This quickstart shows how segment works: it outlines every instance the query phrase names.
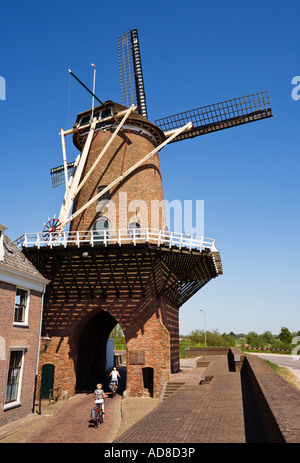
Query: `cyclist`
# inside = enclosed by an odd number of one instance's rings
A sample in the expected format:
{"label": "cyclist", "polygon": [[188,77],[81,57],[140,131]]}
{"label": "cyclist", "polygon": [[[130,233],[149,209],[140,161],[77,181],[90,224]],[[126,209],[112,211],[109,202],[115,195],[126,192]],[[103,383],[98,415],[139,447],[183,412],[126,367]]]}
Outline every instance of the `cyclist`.
{"label": "cyclist", "polygon": [[121,377],[119,373],[116,368],[117,367],[114,367],[109,376],[111,376],[111,383],[112,385],[117,387],[118,385],[118,378],[122,378]]}
{"label": "cyclist", "polygon": [[105,413],[104,408],[104,398],[108,397],[107,396],[107,394],[105,394],[102,388],[102,384],[101,383],[97,384],[96,389],[94,392],[94,398],[96,407],[99,407],[101,403],[103,413]]}

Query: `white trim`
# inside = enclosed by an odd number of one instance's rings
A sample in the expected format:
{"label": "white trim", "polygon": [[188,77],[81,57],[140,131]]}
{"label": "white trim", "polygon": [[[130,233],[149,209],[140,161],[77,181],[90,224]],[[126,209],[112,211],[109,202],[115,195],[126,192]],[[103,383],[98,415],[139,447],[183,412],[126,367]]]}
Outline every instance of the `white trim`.
{"label": "white trim", "polygon": [[[207,248],[213,252],[217,252],[216,244],[214,239],[179,233],[171,232],[167,230],[159,230],[147,228],[138,228],[137,230],[133,229],[109,229],[104,245],[117,244],[121,245],[133,243],[132,235],[134,234],[137,243],[145,243],[150,242],[159,246],[163,245],[169,247],[175,246],[179,248],[197,249],[201,251]],[[34,247],[40,248],[43,247],[48,247],[52,248],[61,246],[64,247],[72,245],[80,247],[82,245],[92,245],[96,234],[91,230],[86,231],[66,231],[57,236],[55,233],[50,233],[50,240],[46,241],[43,238],[43,233],[29,233],[24,235],[15,242],[19,249]],[[107,220],[110,221],[106,216],[102,216]]]}
{"label": "white trim", "polygon": [[[29,322],[29,317],[30,297],[30,289],[26,288],[22,286],[16,286],[16,294],[18,289],[22,290],[27,292],[26,299],[26,304],[25,311],[24,322],[17,322],[14,320],[15,316],[15,307],[14,305],[13,322],[13,326],[20,327],[28,327],[29,325],[28,320]],[[15,297],[16,299],[16,295],[15,293]]]}
{"label": "white trim", "polygon": [[43,292],[45,287],[50,281],[41,276],[29,275],[26,271],[22,271],[13,267],[11,267],[5,264],[0,263],[0,281],[1,281],[15,285],[15,286],[24,287],[24,289],[34,290],[39,292]]}
{"label": "white trim", "polygon": [[17,398],[14,402],[5,403],[4,404],[3,410],[6,410],[17,407],[21,405],[21,395],[23,380],[24,362],[25,356],[25,352],[26,352],[28,348],[26,347],[20,347],[16,346],[18,347],[10,347],[10,351],[6,378],[5,393],[4,402],[5,402],[6,396],[7,384],[9,369],[10,361],[11,357],[11,353],[15,351],[22,351],[22,358],[21,362],[20,376],[18,384]]}
{"label": "white trim", "polygon": [[7,227],[3,226],[5,225],[0,224],[0,262],[4,260],[4,244],[3,239],[4,235],[4,231],[7,230]]}

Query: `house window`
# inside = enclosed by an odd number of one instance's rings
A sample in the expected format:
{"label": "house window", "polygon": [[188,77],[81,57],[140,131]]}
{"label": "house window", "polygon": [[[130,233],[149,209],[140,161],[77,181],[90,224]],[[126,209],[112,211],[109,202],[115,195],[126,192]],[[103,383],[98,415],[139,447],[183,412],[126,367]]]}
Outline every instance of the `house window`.
{"label": "house window", "polygon": [[7,383],[6,390],[5,400],[5,404],[10,404],[14,402],[19,401],[21,380],[21,373],[23,361],[23,357],[24,351],[22,350],[17,350],[15,351],[11,351]]}
{"label": "house window", "polygon": [[17,288],[16,293],[15,302],[14,323],[20,323],[22,324],[27,323],[28,317],[28,299],[29,301],[28,291],[20,288]]}

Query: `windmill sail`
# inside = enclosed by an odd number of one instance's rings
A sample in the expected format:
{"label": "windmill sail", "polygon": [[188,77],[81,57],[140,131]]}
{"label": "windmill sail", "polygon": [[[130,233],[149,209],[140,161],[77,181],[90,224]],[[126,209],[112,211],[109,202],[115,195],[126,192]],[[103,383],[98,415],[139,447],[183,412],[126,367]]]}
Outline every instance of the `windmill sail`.
{"label": "windmill sail", "polygon": [[272,112],[267,91],[258,93],[242,97],[229,100],[215,104],[184,112],[156,120],[155,123],[165,134],[172,133],[175,129],[184,125],[191,120],[194,126],[192,130],[182,133],[172,141],[173,142],[202,135],[224,129],[255,121],[269,117],[272,117]]}
{"label": "windmill sail", "polygon": [[139,113],[147,119],[146,95],[145,94],[143,77],[141,60],[138,33],[136,29],[134,29],[118,38],[118,49],[119,61],[120,79],[122,104],[128,108],[133,104],[137,104]]}
{"label": "windmill sail", "polygon": [[[62,165],[51,169],[50,174],[51,175],[52,187],[55,188],[65,183],[64,169],[64,165]],[[68,175],[74,171],[75,162],[71,162],[67,164]]]}

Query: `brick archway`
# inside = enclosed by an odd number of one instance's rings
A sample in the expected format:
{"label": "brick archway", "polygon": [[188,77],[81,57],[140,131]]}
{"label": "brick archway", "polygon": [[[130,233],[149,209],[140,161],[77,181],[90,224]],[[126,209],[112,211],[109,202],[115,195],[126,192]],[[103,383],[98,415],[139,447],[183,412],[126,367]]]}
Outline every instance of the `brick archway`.
{"label": "brick archway", "polygon": [[107,312],[102,310],[87,322],[81,332],[77,345],[77,361],[75,366],[76,374],[76,392],[94,391],[96,383],[102,383],[105,389],[107,385],[106,368],[106,346],[109,335],[117,322],[114,317]]}

